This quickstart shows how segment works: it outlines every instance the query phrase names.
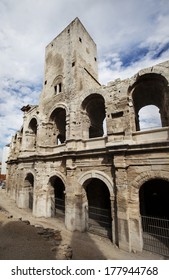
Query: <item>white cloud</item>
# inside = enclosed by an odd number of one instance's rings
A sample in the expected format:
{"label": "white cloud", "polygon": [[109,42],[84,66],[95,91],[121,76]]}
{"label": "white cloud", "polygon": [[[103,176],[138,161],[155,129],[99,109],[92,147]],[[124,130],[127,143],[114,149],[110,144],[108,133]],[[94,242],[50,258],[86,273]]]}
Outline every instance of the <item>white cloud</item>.
{"label": "white cloud", "polygon": [[[15,129],[20,129],[22,121],[22,114],[20,109],[23,105],[30,104],[37,104],[43,79],[44,67],[45,46],[65,28],[74,18],[78,16],[98,46],[99,75],[101,83],[106,84],[110,81],[120,77],[121,79],[131,77],[141,69],[150,66],[168,59],[169,53],[167,49],[163,51],[163,47],[169,42],[169,2],[165,0],[130,0],[126,1],[122,0],[57,0],[14,0],[0,0],[0,94],[1,106],[0,110],[1,136],[0,147],[9,142],[9,138]],[[146,53],[140,56],[138,60],[134,60],[126,66],[124,61],[127,57],[132,59],[132,50],[135,49],[141,50],[146,49]],[[161,55],[156,55],[162,50]]]}
{"label": "white cloud", "polygon": [[149,105],[144,107],[139,111],[139,113],[140,129],[142,130],[144,129],[161,127],[161,121],[159,112],[159,108],[153,105]]}

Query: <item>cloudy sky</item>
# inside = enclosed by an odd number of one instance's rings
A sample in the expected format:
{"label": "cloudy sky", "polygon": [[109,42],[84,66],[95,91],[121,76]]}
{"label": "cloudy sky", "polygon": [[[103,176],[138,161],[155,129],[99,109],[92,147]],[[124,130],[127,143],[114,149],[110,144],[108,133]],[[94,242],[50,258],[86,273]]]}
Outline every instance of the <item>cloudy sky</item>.
{"label": "cloudy sky", "polygon": [[51,41],[76,17],[80,19],[96,43],[98,48],[99,76],[99,81],[104,84],[117,78],[129,78],[138,72],[139,70],[169,59],[169,0],[14,0],[0,0],[0,129],[1,133],[0,140],[0,150],[5,145],[10,142],[11,136],[22,126],[22,113],[20,109],[23,105],[38,103],[38,99],[42,86],[44,66],[44,53],[46,45]]}

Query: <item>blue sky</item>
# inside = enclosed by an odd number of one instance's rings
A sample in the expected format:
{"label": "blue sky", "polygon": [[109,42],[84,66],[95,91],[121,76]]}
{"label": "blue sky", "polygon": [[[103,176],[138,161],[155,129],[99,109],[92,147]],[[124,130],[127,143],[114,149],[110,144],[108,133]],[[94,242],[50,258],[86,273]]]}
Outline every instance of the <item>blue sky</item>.
{"label": "blue sky", "polygon": [[99,81],[103,84],[118,78],[129,78],[135,74],[141,69],[151,66],[169,59],[169,0],[68,0],[0,0],[0,128],[1,132],[0,143],[0,152],[2,147],[10,142],[11,136],[22,126],[22,113],[20,109],[23,105],[32,104],[37,104],[39,95],[41,91],[43,80],[45,46],[54,38],[76,17],[78,16],[96,43],[98,50],[99,76]]}

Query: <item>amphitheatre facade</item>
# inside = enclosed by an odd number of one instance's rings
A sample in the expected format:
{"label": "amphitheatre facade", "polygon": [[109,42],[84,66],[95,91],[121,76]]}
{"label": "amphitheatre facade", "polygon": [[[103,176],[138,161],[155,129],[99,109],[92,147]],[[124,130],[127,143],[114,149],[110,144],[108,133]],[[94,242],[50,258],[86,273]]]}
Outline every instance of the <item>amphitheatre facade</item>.
{"label": "amphitheatre facade", "polygon": [[[52,217],[64,219],[66,228],[72,231],[89,231],[106,236],[122,249],[129,251],[142,251],[146,241],[144,236],[146,225],[146,217],[169,220],[169,126],[169,61],[154,66],[140,71],[134,76],[128,79],[109,82],[106,86],[98,83],[97,54],[96,45],[78,18],[69,25],[46,47],[43,89],[40,96],[39,105],[26,105],[22,108],[23,114],[23,126],[12,139],[8,163],[7,190],[19,208],[31,208],[34,216],[39,217]],[[140,109],[148,105],[155,105],[159,110],[161,126],[144,130],[140,128],[139,114]]]}

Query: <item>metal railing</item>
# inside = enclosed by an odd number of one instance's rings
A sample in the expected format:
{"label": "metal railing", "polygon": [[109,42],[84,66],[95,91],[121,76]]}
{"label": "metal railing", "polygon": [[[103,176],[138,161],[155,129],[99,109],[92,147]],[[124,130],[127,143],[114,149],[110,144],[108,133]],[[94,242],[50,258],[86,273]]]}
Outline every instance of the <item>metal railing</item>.
{"label": "metal railing", "polygon": [[142,216],[142,220],[143,238],[143,249],[165,256],[169,257],[169,220],[168,220],[164,218],[160,218],[152,217]]}
{"label": "metal railing", "polygon": [[111,215],[109,210],[107,209],[99,208],[91,206],[89,206],[88,211],[89,220],[88,221],[88,231],[92,232],[99,235],[110,238],[111,240]]}
{"label": "metal railing", "polygon": [[64,199],[56,198],[55,199],[55,206],[56,216],[62,217],[65,216],[65,200]]}

